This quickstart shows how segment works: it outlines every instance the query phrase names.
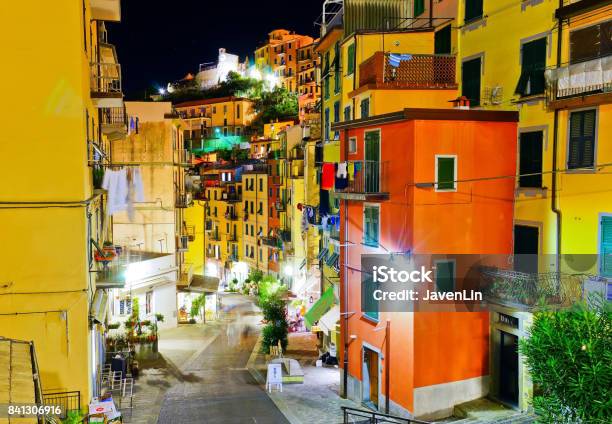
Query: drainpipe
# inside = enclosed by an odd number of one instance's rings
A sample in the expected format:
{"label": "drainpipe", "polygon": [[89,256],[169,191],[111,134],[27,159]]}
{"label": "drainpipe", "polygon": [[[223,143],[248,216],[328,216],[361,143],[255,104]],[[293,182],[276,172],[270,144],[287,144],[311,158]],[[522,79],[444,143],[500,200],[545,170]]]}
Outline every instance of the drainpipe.
{"label": "drainpipe", "polygon": [[[558,273],[560,270],[560,258],[562,250],[561,236],[562,228],[562,213],[557,204],[557,173],[558,137],[559,110],[555,108],[554,112],[553,135],[553,150],[552,173],[552,179],[551,210],[556,216],[556,237],[557,235],[556,246],[557,255],[556,268]],[[561,63],[562,32],[562,20],[559,16],[558,21],[557,57],[556,64],[557,69]],[[559,8],[563,7],[563,0],[559,0]]]}
{"label": "drainpipe", "polygon": [[[349,325],[348,296],[348,284],[346,276],[347,263],[346,246],[340,248],[344,250],[341,272],[343,277],[340,283],[344,285],[344,312],[344,343],[343,366],[344,370],[343,377],[343,398],[348,398],[348,378],[349,362],[348,358],[349,338],[348,323]],[[348,232],[347,200],[343,198],[344,222],[343,228],[344,230],[344,236],[341,240],[341,246],[346,244],[345,241],[347,240]],[[348,129],[344,129],[344,140],[343,144],[344,150],[344,158],[348,157],[348,143],[345,141],[348,140]]]}
{"label": "drainpipe", "polygon": [[430,0],[429,3],[429,27],[432,28],[433,26],[433,0]]}
{"label": "drainpipe", "polygon": [[391,351],[390,346],[390,320],[387,320],[386,324],[385,333],[385,345],[386,343],[385,362],[385,413],[388,414],[390,413],[390,355]]}

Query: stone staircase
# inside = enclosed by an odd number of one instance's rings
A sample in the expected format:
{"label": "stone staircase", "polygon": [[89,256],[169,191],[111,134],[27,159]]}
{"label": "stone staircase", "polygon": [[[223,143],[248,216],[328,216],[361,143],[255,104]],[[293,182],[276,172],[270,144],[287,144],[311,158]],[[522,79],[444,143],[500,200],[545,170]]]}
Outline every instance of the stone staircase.
{"label": "stone staircase", "polygon": [[522,412],[510,409],[504,406],[483,398],[455,406],[454,411],[454,417],[447,419],[439,423],[466,424],[527,424],[535,422],[536,416],[530,412]]}

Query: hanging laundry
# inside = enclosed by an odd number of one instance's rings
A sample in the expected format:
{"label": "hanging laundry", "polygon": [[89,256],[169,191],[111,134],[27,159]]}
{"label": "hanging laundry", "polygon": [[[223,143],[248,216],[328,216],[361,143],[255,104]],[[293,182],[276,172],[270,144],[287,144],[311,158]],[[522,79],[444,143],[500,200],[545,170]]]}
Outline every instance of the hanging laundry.
{"label": "hanging laundry", "polygon": [[323,231],[327,231],[329,223],[328,222],[330,218],[329,216],[322,216],[321,221],[321,226]]}
{"label": "hanging laundry", "polygon": [[412,60],[412,55],[408,54],[390,54],[389,56],[389,60],[388,62],[390,66],[395,67],[399,67],[401,62],[403,61],[407,61]]}
{"label": "hanging laundry", "polygon": [[102,188],[107,191],[107,212],[109,216],[126,210],[128,205],[128,200],[129,188],[126,170],[123,169],[119,170],[110,170],[110,169],[105,172]]}
{"label": "hanging laundry", "polygon": [[321,189],[328,190],[333,188],[334,183],[335,167],[333,163],[324,163],[322,167]]}
{"label": "hanging laundry", "polygon": [[[335,174],[335,189],[340,191],[346,189],[348,185],[348,180],[346,170],[346,162],[345,162],[341,164],[335,164],[336,173]],[[339,166],[343,164],[342,168]]]}
{"label": "hanging laundry", "polygon": [[346,178],[348,177],[347,172],[347,162],[340,162],[338,164],[336,176],[340,178]]}
{"label": "hanging laundry", "polygon": [[316,225],[317,224],[316,219],[316,215],[315,211],[313,207],[309,207],[307,208],[308,216],[308,223],[312,225]]}
{"label": "hanging laundry", "polygon": [[308,213],[307,208],[304,208],[302,212],[302,218],[300,224],[302,234],[308,230]]}
{"label": "hanging laundry", "polygon": [[355,163],[353,162],[349,162],[348,165],[348,175],[349,181],[353,181],[355,176]]}
{"label": "hanging laundry", "polygon": [[132,177],[132,182],[134,193],[134,201],[140,203],[145,202],[144,193],[144,189],[141,171],[140,167],[135,167]]}
{"label": "hanging laundry", "polygon": [[329,211],[329,192],[328,190],[320,189],[319,215],[322,217],[328,215]]}

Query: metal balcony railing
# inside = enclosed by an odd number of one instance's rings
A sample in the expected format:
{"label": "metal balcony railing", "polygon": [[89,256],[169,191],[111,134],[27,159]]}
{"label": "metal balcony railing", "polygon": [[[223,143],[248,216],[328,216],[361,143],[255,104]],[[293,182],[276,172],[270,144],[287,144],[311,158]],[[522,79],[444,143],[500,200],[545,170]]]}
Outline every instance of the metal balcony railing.
{"label": "metal balcony railing", "polygon": [[[340,188],[336,187],[335,191],[341,198],[351,198],[355,200],[364,200],[368,197],[375,197],[379,196],[388,197],[387,184],[387,163],[378,161],[361,160],[357,161],[347,161],[348,172],[353,172],[353,179],[347,178],[346,188]],[[349,196],[353,194],[358,196]]]}
{"label": "metal balcony railing", "polygon": [[612,92],[612,55],[604,57],[601,57],[586,61],[546,70],[545,74],[547,85],[546,92],[548,103],[580,96],[603,93]]}
{"label": "metal balcony railing", "polygon": [[91,64],[91,93],[95,96],[107,97],[120,96],[122,95],[122,89],[121,68],[120,64],[114,63],[97,62]]}
{"label": "metal balcony railing", "polygon": [[240,195],[237,194],[239,193],[233,192],[223,192],[222,195],[222,199],[223,201],[232,202],[239,202],[242,200]]}
{"label": "metal balcony railing", "polygon": [[377,52],[360,65],[359,86],[372,84],[379,88],[437,89],[442,88],[452,89],[457,87],[455,75],[456,65],[456,59],[454,55],[438,55],[416,54],[392,55],[382,52]]}
{"label": "metal balcony railing", "polygon": [[540,305],[555,306],[569,306],[582,299],[582,286],[587,276],[554,272],[546,273],[528,273],[505,269],[490,267],[482,267],[481,271],[483,292],[486,298],[495,302],[525,309],[532,309]]}
{"label": "metal balcony railing", "polygon": [[343,423],[346,424],[352,423],[375,424],[430,424],[430,423],[423,421],[390,415],[368,410],[364,410],[342,406],[343,418]]}
{"label": "metal balcony railing", "polygon": [[107,108],[101,108],[101,121],[102,129],[109,126],[116,127],[124,127],[127,131],[127,115],[125,111],[125,107],[111,107]]}
{"label": "metal balcony railing", "polygon": [[280,248],[281,244],[278,238],[273,236],[269,236],[267,237],[261,237],[262,244],[269,247],[276,248]]}
{"label": "metal balcony railing", "polygon": [[187,208],[191,206],[192,202],[192,197],[191,193],[177,193],[175,196],[175,207],[178,208]]}
{"label": "metal balcony railing", "polygon": [[292,238],[291,237],[291,231],[289,230],[280,230],[279,233],[279,235],[282,241],[285,242],[291,242]]}

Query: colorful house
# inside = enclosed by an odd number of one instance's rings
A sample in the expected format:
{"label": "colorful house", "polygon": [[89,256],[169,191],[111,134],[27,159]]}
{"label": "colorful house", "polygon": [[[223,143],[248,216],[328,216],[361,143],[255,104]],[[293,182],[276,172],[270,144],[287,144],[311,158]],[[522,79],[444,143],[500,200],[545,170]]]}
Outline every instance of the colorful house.
{"label": "colorful house", "polygon": [[[451,415],[454,405],[484,396],[488,393],[490,376],[489,343],[489,314],[484,312],[388,312],[378,309],[378,302],[369,303],[366,309],[362,308],[361,255],[368,254],[426,255],[431,254],[509,254],[512,250],[512,237],[514,186],[511,178],[488,178],[515,174],[517,112],[409,108],[398,112],[334,124],[332,129],[341,133],[341,164],[346,163],[348,176],[345,188],[335,190],[341,201],[340,252],[340,296],[342,341],[338,349],[343,375],[343,391],[351,398],[375,409],[402,416],[437,418]],[[447,260],[445,275],[437,274],[435,280],[438,290],[445,281],[454,284],[459,274]]]}

